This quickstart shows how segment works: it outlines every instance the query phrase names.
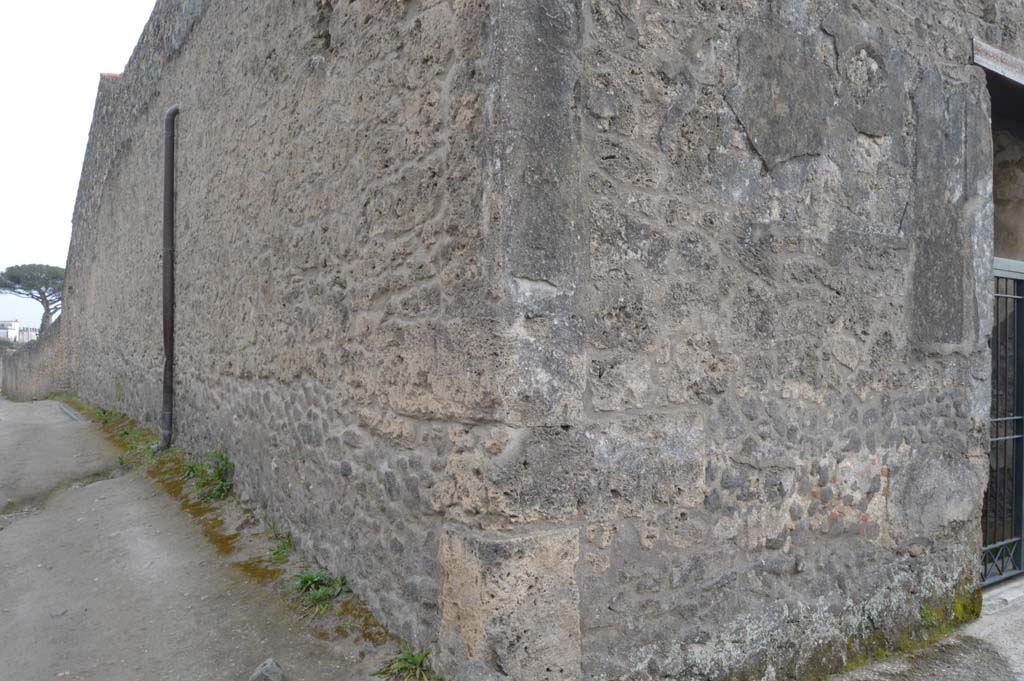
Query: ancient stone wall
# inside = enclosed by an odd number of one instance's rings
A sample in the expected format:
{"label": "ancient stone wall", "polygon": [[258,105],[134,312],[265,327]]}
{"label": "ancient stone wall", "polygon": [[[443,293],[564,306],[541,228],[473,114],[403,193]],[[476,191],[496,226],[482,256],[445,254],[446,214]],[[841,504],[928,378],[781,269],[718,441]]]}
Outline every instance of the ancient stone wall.
{"label": "ancient stone wall", "polygon": [[[439,542],[445,510],[456,503],[443,481],[451,453],[488,439],[492,423],[509,413],[503,388],[508,378],[499,309],[504,295],[498,283],[497,236],[489,227],[480,164],[485,70],[479,65],[484,6],[478,3],[401,3],[380,1],[310,8],[316,3],[259,2],[241,16],[230,6],[211,4],[178,63],[183,85],[197,72],[210,74],[168,94],[180,100],[178,228],[178,442],[192,449],[223,447],[236,459],[241,491],[269,510],[302,546],[332,570],[347,577],[394,631],[418,646],[434,641],[440,620]],[[141,155],[126,177],[158,167]],[[156,149],[159,127],[148,124],[138,130]],[[145,203],[155,219],[156,201]]]}
{"label": "ancient stone wall", "polygon": [[67,336],[62,333],[62,317],[57,320],[42,334],[40,338],[21,347],[16,352],[0,351],[0,392],[13,399],[24,400],[42,399],[54,392],[69,390],[71,386],[70,368],[68,359]]}
{"label": "ancient stone wall", "polygon": [[976,586],[987,447],[993,151],[986,77],[969,63],[972,36],[1022,55],[1020,8],[1013,2],[746,0],[728,1],[308,2],[161,0],[124,75],[102,79],[75,217],[63,323],[71,384],[86,399],[154,421],[160,402],[160,186],[163,111],[178,103],[177,441],[193,451],[223,447],[237,463],[238,489],[331,570],[346,576],[396,633],[422,647],[452,676],[468,658],[511,680],[815,678],[880,645],[896,646],[924,624],[921,606],[969,599]]}
{"label": "ancient stone wall", "polygon": [[[482,460],[476,522],[494,533],[446,542],[461,569],[447,574],[444,608],[462,637],[446,648],[494,658],[516,678],[575,678],[575,659],[587,679],[814,678],[885,646],[906,645],[936,603],[961,615],[976,596],[982,497],[986,481],[992,226],[992,138],[986,76],[969,63],[974,36],[1019,54],[1019,15],[1010,2],[955,10],[942,3],[749,2],[546,3],[528,10],[528,31],[553,52],[515,51],[503,87],[513,119],[522,105],[551,138],[577,139],[578,152],[552,158],[525,145],[523,183],[506,185],[504,196],[540,195],[512,219],[532,250],[529,292],[554,304],[517,309],[517,330],[563,333],[555,345],[566,404],[520,430],[503,454]],[[518,612],[551,602],[579,602],[579,618],[552,630],[518,621]],[[532,649],[561,651],[526,673],[507,640],[532,640]],[[478,590],[494,593],[503,562],[514,567],[501,604],[488,614]],[[498,45],[518,44],[500,25],[518,19],[503,7],[496,11]],[[515,612],[508,639],[494,633],[508,611]],[[546,235],[524,229],[534,222],[560,226]],[[576,201],[547,202],[545,192],[557,190]],[[544,597],[521,596],[524,582]],[[547,75],[513,80],[528,69]]]}
{"label": "ancient stone wall", "polygon": [[586,37],[580,47],[581,215],[591,256],[579,306],[585,335],[588,399],[578,426],[549,438],[549,449],[567,452],[537,479],[579,481],[558,491],[567,504],[536,503],[529,510],[548,522],[581,522],[580,587],[584,678],[815,678],[883,640],[894,646],[905,629],[922,625],[921,604],[932,598],[947,602],[977,583],[981,501],[986,481],[992,221],[989,100],[983,71],[970,65],[972,36],[1021,54],[1018,3],[877,2],[592,2],[585,7]]}
{"label": "ancient stone wall", "polygon": [[345,575],[398,635],[425,647],[435,638],[439,623],[439,542],[445,509],[455,501],[442,481],[450,453],[488,439],[491,424],[508,413],[502,389],[511,373],[499,360],[508,341],[496,330],[504,293],[498,282],[497,236],[488,225],[481,165],[485,70],[480,62],[485,7],[479,3],[212,2],[160,0],[124,75],[102,78],[76,211],[67,282],[68,334],[74,349],[74,384],[83,399],[154,422],[159,415],[162,350],[160,312],[162,145],[164,112],[175,103],[182,108],[178,120],[176,442],[195,452],[223,447],[236,463],[237,489],[330,570]]}

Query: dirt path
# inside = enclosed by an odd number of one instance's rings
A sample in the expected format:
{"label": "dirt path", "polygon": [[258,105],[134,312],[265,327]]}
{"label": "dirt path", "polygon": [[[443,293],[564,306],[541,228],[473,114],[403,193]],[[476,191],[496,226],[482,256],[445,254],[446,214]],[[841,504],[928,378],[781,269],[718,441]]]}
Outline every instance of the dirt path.
{"label": "dirt path", "polygon": [[117,452],[90,424],[72,419],[54,402],[19,404],[0,400],[0,489],[8,506],[30,509],[0,517],[0,678],[4,681],[37,681],[54,678],[95,681],[155,681],[246,680],[260,662],[273,655],[291,680],[365,681],[395,646],[374,647],[349,638],[324,642],[314,637],[314,627],[299,617],[294,604],[273,588],[249,578],[207,541],[199,524],[180,508],[179,502],[139,473],[81,484],[73,483],[114,469]]}
{"label": "dirt path", "polygon": [[16,403],[0,399],[0,512],[7,512],[39,502],[49,493],[76,480],[84,480],[114,468],[118,451],[90,425],[79,420],[76,414],[57,402]]}

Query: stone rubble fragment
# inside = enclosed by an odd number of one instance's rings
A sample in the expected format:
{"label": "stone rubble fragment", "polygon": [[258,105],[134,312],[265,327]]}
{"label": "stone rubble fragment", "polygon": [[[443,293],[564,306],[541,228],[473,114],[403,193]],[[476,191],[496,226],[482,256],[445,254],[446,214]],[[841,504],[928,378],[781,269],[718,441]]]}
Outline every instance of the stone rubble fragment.
{"label": "stone rubble fragment", "polygon": [[287,681],[287,678],[281,668],[272,657],[261,663],[249,678],[249,681]]}

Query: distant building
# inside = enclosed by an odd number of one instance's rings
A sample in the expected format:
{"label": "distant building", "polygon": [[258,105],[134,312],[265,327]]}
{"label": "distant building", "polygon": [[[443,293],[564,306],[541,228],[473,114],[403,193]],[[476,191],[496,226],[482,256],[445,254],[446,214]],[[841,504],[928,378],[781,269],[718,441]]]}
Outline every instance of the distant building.
{"label": "distant building", "polygon": [[26,343],[37,339],[39,334],[39,328],[26,327],[22,326],[18,320],[11,321],[0,321],[0,339],[6,339],[18,343]]}
{"label": "distant building", "polygon": [[16,320],[12,321],[0,321],[0,339],[10,340],[15,342],[19,342],[19,333],[21,328],[20,323]]}

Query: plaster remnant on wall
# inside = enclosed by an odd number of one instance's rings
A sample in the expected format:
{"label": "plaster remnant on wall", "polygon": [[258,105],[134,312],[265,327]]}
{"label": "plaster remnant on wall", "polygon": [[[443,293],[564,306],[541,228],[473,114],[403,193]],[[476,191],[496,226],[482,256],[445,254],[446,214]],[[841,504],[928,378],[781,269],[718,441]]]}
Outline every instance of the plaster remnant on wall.
{"label": "plaster remnant on wall", "polygon": [[839,108],[842,115],[848,118],[859,132],[878,137],[901,133],[908,111],[909,99],[905,84],[912,76],[907,67],[905,54],[891,44],[888,34],[880,26],[874,26],[851,14],[837,11],[826,19],[822,26],[835,40],[839,74],[841,78]]}

